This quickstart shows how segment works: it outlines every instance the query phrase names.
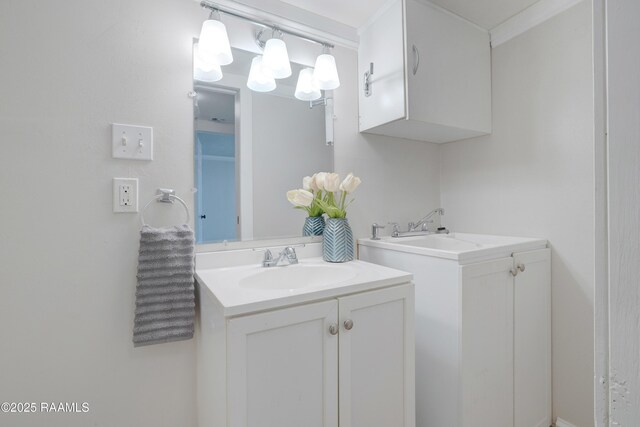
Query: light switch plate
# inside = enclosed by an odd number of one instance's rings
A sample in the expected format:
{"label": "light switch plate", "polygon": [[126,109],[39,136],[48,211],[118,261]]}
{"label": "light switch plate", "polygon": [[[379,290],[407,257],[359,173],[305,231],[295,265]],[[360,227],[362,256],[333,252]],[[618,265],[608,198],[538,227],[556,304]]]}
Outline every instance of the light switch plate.
{"label": "light switch plate", "polygon": [[133,213],[138,212],[138,178],[113,178],[113,212],[118,213]]}
{"label": "light switch plate", "polygon": [[153,128],[149,127],[112,123],[112,154],[113,158],[140,160],[153,160]]}

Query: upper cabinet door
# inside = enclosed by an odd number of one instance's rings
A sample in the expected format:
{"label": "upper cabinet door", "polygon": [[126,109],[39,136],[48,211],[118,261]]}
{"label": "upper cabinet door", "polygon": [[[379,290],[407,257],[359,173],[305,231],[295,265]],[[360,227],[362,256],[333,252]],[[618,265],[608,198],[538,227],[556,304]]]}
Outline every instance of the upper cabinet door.
{"label": "upper cabinet door", "polygon": [[334,300],[236,318],[228,320],[227,350],[228,370],[228,427],[263,427],[267,426],[290,427],[338,427],[338,400],[336,393],[338,386],[338,336],[329,332],[332,325],[337,329],[338,302]]}
{"label": "upper cabinet door", "polygon": [[490,41],[488,32],[453,14],[430,4],[413,0],[406,0],[406,39],[408,90],[408,119],[443,126],[487,133],[491,133],[491,86]]}
{"label": "upper cabinet door", "polygon": [[[405,95],[403,5],[402,1],[398,0],[381,13],[378,18],[361,32],[358,53],[359,101],[360,131],[364,131],[376,126],[406,117],[405,103]],[[371,87],[371,96],[364,96],[364,78],[365,72],[370,71],[370,64],[373,64],[373,73],[370,77]]]}
{"label": "upper cabinet door", "polygon": [[551,425],[551,296],[550,249],[533,251],[514,254],[514,267],[521,267],[515,279],[514,340],[514,372],[514,397],[515,427],[533,427]]}
{"label": "upper cabinet door", "polygon": [[415,402],[414,293],[413,284],[409,284],[347,297],[339,298],[340,337],[339,344],[340,383],[339,387],[340,411],[340,427],[415,427]]}

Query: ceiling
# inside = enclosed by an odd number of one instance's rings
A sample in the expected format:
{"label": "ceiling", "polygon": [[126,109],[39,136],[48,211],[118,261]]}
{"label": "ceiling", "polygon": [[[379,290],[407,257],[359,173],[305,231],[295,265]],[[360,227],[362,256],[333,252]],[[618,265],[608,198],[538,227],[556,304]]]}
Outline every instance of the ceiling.
{"label": "ceiling", "polygon": [[432,2],[461,16],[485,29],[490,30],[520,12],[538,2],[538,0],[432,0]]}
{"label": "ceiling", "polygon": [[389,0],[286,0],[280,1],[328,18],[355,28],[358,28],[364,25],[372,14]]}
{"label": "ceiling", "polygon": [[[513,16],[537,2],[539,0],[430,0],[434,3],[488,30],[493,28]],[[279,0],[283,2],[356,28],[362,27],[368,20],[387,0]]]}

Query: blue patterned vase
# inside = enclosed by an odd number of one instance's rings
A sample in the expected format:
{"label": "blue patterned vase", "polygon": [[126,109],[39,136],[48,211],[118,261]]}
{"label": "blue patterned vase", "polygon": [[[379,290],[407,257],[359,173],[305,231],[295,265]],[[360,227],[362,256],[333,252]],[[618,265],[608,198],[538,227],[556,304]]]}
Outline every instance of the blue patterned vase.
{"label": "blue patterned vase", "polygon": [[328,262],[340,263],[354,260],[354,244],[352,231],[346,218],[329,218],[324,229],[323,240],[323,259]]}
{"label": "blue patterned vase", "polygon": [[316,217],[307,217],[304,224],[303,229],[303,236],[318,236],[322,235],[325,228],[325,221],[323,216]]}

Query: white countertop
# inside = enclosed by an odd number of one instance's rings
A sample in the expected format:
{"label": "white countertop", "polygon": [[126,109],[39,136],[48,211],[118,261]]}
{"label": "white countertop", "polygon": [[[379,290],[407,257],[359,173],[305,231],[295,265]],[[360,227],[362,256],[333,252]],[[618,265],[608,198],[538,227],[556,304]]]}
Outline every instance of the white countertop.
{"label": "white countertop", "polygon": [[286,269],[290,266],[263,268],[260,264],[239,265],[213,268],[211,263],[201,262],[206,268],[198,268],[198,260],[196,260],[196,278],[201,290],[201,294],[209,293],[221,305],[224,316],[235,316],[292,305],[317,301],[344,295],[410,282],[412,278],[412,274],[358,260],[345,263],[335,264],[325,262],[319,257],[300,259],[299,264],[290,267],[299,269],[308,266],[314,268],[337,268],[346,273],[345,280],[327,284],[321,283],[310,286],[291,289],[263,289],[249,288],[241,286],[242,280],[270,269]]}

